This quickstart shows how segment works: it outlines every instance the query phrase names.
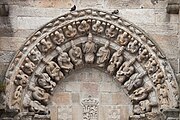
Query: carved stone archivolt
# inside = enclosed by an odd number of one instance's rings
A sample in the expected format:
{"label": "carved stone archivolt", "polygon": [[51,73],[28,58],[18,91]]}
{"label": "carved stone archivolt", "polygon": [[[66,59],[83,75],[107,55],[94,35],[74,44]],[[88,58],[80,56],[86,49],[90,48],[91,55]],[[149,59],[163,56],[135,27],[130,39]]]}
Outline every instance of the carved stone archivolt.
{"label": "carved stone archivolt", "polygon": [[133,113],[130,117],[131,119],[142,118],[148,116],[147,113],[155,114],[160,112],[161,110],[178,107],[178,88],[175,76],[169,64],[164,56],[150,37],[140,29],[131,23],[119,17],[99,10],[85,9],[68,13],[53,20],[38,30],[32,35],[28,39],[27,41],[17,53],[15,57],[12,61],[6,74],[6,81],[7,85],[6,90],[6,106],[10,109],[17,109],[19,113],[28,112],[32,112],[38,116],[46,115],[47,116],[50,114],[47,106],[48,106],[50,98],[58,82],[62,80],[75,69],[79,69],[87,65],[90,65],[96,68],[101,69],[113,76],[125,90],[132,101],[133,107]]}

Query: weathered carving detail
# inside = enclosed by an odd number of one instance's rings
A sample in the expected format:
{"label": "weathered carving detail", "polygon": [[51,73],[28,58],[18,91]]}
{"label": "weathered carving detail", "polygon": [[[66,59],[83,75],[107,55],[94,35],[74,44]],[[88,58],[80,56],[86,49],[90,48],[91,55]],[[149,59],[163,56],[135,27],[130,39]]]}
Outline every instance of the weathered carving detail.
{"label": "weathered carving detail", "polygon": [[134,53],[136,53],[139,49],[141,44],[136,40],[133,39],[135,38],[131,38],[131,41],[128,43],[127,48],[128,51],[133,54]]}
{"label": "weathered carving detail", "polygon": [[42,57],[41,53],[37,48],[36,46],[34,49],[32,49],[28,55],[30,60],[34,63],[37,64],[39,63]]}
{"label": "weathered carving detail", "polygon": [[47,37],[43,39],[37,44],[39,49],[40,49],[41,52],[46,53],[51,49],[52,49],[53,45],[50,40],[50,37],[49,36],[45,36]]}
{"label": "weathered carving detail", "polygon": [[65,39],[64,34],[63,34],[61,29],[59,30],[58,30],[50,34],[50,37],[53,42],[58,45],[59,45],[65,41]]}
{"label": "weathered carving detail", "polygon": [[135,71],[135,69],[133,65],[136,60],[136,58],[132,58],[131,60],[124,62],[117,72],[116,76],[118,80],[120,83],[120,84],[124,84],[125,80],[126,82],[127,80]]}
{"label": "weathered carving detail", "polygon": [[23,102],[24,107],[29,109],[30,112],[34,112],[36,114],[40,114],[40,115],[44,114],[45,115],[49,113],[49,112],[48,108],[43,105],[39,102],[35,100],[31,100],[29,96],[27,95],[26,95]]}
{"label": "weathered carving detail", "polygon": [[22,90],[23,90],[22,86],[19,85],[16,89],[14,93],[12,104],[14,107],[15,105],[17,109],[21,109],[19,107],[21,100]]}
{"label": "weathered carving detail", "polygon": [[24,74],[22,70],[19,70],[17,75],[15,81],[14,80],[15,85],[19,86],[19,85],[23,87],[26,87],[28,80],[28,75]]}
{"label": "weathered carving detail", "polygon": [[104,31],[104,27],[100,24],[104,24],[105,26],[105,23],[103,23],[100,21],[98,19],[94,25],[92,25],[92,30],[96,33],[100,34]]}
{"label": "weathered carving detail", "polygon": [[113,25],[109,25],[109,29],[108,27],[105,31],[106,36],[110,38],[112,38],[116,36],[117,34],[118,28],[117,28]]}
{"label": "weathered carving detail", "polygon": [[31,75],[33,72],[35,68],[35,64],[32,62],[31,62],[29,58],[25,58],[23,65],[22,64],[21,68],[23,71],[24,72],[29,75]]}
{"label": "weathered carving detail", "polygon": [[56,83],[53,81],[51,79],[47,73],[43,73],[41,74],[36,74],[37,78],[38,76],[37,83],[37,84],[48,92],[52,94],[53,91],[55,86],[56,86]]}
{"label": "weathered carving detail", "polygon": [[76,46],[73,41],[71,41],[71,45],[72,47],[69,51],[69,55],[72,61],[75,65],[76,66],[82,65],[83,63],[82,56],[82,52],[81,48]]}
{"label": "weathered carving detail", "polygon": [[144,74],[142,73],[137,73],[133,74],[127,82],[126,81],[124,85],[126,89],[130,94],[133,90],[135,90],[143,85],[143,77],[145,76],[145,72]]}
{"label": "weathered carving detail", "polygon": [[85,53],[85,62],[88,63],[93,63],[94,61],[95,54],[96,50],[96,46],[94,42],[93,41],[93,37],[91,33],[89,33],[88,38],[88,40],[85,44],[83,48],[83,52]]}
{"label": "weathered carving detail", "polygon": [[36,100],[44,104],[47,104],[48,100],[49,102],[50,95],[46,92],[45,91],[45,90],[40,87],[34,85],[30,85],[29,88],[32,92],[32,97]]}
{"label": "weathered carving detail", "polygon": [[83,99],[81,103],[83,107],[83,120],[98,120],[98,104],[99,104],[98,100],[97,100],[93,98],[92,99],[90,95],[89,98],[85,99]]}
{"label": "weathered carving detail", "polygon": [[163,84],[159,84],[157,85],[157,89],[159,96],[159,100],[161,108],[162,109],[167,109],[169,105],[168,91],[166,84],[165,83]]}
{"label": "weathered carving detail", "polygon": [[107,68],[107,71],[112,75],[115,71],[115,69],[116,71],[123,62],[124,60],[123,54],[124,48],[123,46],[117,50],[112,56],[109,62],[110,62],[110,64]]}
{"label": "weathered carving detail", "polygon": [[49,61],[51,62],[46,62],[46,71],[49,75],[49,76],[53,77],[51,78],[53,79],[57,82],[63,79],[64,77],[63,73],[60,71],[60,67],[53,61]]}
{"label": "weathered carving detail", "polygon": [[73,64],[71,62],[69,57],[67,53],[62,51],[63,50],[59,47],[57,47],[56,50],[57,50],[59,55],[57,61],[58,59],[58,63],[61,68],[66,72],[69,72],[72,68],[73,70]]}
{"label": "weathered carving detail", "polygon": [[89,31],[90,29],[90,25],[86,22],[90,22],[90,20],[86,20],[88,21],[85,20],[81,21],[81,22],[78,28],[79,32],[84,33],[90,32]]}
{"label": "weathered carving detail", "polygon": [[124,34],[119,34],[117,38],[118,43],[123,46],[127,45],[128,44],[130,40],[129,39],[130,35],[129,37],[127,32],[122,33]]}
{"label": "weathered carving detail", "polygon": [[66,29],[65,33],[68,38],[73,38],[77,33],[76,27],[75,29],[72,25],[68,25],[67,27],[67,31]]}
{"label": "weathered carving detail", "polygon": [[97,57],[97,63],[99,67],[104,67],[106,62],[109,60],[110,55],[110,51],[108,47],[109,47],[110,43],[107,41],[103,47],[100,47],[96,55]]}

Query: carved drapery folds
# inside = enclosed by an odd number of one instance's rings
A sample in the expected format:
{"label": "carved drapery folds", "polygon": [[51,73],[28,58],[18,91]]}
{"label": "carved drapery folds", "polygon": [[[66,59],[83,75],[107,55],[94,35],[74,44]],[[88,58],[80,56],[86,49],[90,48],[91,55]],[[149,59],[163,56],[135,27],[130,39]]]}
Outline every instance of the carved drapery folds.
{"label": "carved drapery folds", "polygon": [[[53,20],[31,36],[22,48],[12,62],[6,74],[7,88],[7,106],[11,109],[17,109],[21,111],[28,111],[33,112],[38,115],[47,115],[49,114],[47,106],[51,95],[58,82],[62,80],[75,69],[79,66],[93,65],[93,66],[106,71],[116,79],[124,88],[132,101],[133,107],[133,113],[130,118],[135,119],[147,116],[147,113],[158,113],[161,109],[174,108],[178,107],[177,98],[178,100],[178,89],[175,77],[167,61],[161,52],[157,48],[149,37],[141,30],[132,24],[121,18],[101,11],[88,9],[86,10],[82,10],[70,13]],[[25,90],[29,92],[24,93]]]}

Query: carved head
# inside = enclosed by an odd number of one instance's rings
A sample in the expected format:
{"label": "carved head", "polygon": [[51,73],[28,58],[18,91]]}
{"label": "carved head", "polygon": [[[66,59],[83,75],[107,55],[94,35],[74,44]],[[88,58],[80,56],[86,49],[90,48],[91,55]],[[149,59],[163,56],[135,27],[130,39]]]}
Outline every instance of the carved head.
{"label": "carved head", "polygon": [[63,52],[63,51],[59,46],[55,48],[57,49],[55,50],[57,50],[58,54],[62,54]]}
{"label": "carved head", "polygon": [[68,25],[68,30],[72,31],[73,29],[72,25]]}
{"label": "carved head", "polygon": [[123,52],[125,48],[124,46],[123,46],[119,48],[117,52],[119,54],[117,55],[122,55]]}
{"label": "carved head", "polygon": [[92,42],[93,38],[92,33],[89,33],[88,36],[88,41],[91,42]]}
{"label": "carved head", "polygon": [[115,28],[114,24],[113,26],[112,24],[110,27],[110,30],[114,30]]}
{"label": "carved head", "polygon": [[82,25],[86,25],[87,23],[84,19],[81,23]]}
{"label": "carved head", "polygon": [[110,44],[110,42],[108,41],[106,41],[105,46],[105,48],[108,48]]}

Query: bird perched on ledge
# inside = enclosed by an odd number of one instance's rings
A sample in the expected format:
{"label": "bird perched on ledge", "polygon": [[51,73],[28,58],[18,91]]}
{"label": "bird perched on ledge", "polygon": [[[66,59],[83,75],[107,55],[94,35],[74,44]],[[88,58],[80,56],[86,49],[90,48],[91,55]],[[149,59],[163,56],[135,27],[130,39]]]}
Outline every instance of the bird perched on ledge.
{"label": "bird perched on ledge", "polygon": [[76,5],[75,5],[69,10],[71,11],[75,11],[76,9]]}
{"label": "bird perched on ledge", "polygon": [[117,9],[113,11],[112,14],[118,14],[119,12],[119,10]]}

